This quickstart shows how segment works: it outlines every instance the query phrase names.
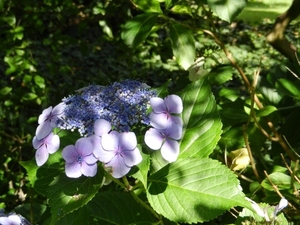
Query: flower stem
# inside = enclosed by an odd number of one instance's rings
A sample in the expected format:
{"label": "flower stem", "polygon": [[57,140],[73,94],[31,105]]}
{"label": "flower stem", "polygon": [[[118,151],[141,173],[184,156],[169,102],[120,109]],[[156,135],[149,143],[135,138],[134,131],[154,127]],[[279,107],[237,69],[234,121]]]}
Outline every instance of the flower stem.
{"label": "flower stem", "polygon": [[137,196],[133,190],[131,185],[129,183],[126,176],[125,176],[123,177],[122,178],[124,183],[127,188],[126,188],[135,200],[137,202],[141,205],[146,209],[151,212],[153,216],[159,220],[159,223],[157,224],[163,224],[162,220],[161,215],[160,215],[154,211],[152,207],[151,207],[143,201]]}

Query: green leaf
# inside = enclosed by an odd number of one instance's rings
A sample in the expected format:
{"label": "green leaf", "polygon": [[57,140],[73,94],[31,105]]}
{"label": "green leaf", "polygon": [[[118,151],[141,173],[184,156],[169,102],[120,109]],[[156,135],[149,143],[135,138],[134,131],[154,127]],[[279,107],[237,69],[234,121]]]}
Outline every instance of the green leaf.
{"label": "green leaf", "polygon": [[0,91],[0,95],[4,96],[5,95],[9,94],[12,90],[12,87],[7,87],[9,86],[2,88]]}
{"label": "green leaf", "polygon": [[138,171],[134,174],[131,176],[141,181],[145,188],[147,188],[147,181],[148,173],[150,165],[150,156],[143,153],[141,153],[143,159],[141,163],[136,166],[137,169],[138,167]]}
{"label": "green leaf", "polygon": [[278,91],[295,98],[298,99],[300,99],[300,85],[297,83],[287,79],[281,78],[276,83],[276,87],[278,90]]}
{"label": "green leaf", "polygon": [[9,12],[7,16],[3,17],[3,20],[7,23],[12,27],[16,24],[16,18],[14,14],[10,12]]}
{"label": "green leaf", "polygon": [[233,102],[239,98],[240,96],[239,90],[237,88],[233,88],[223,87],[219,92],[219,96],[227,99]]}
{"label": "green leaf", "polygon": [[165,0],[165,5],[166,9],[169,9],[172,5],[173,4],[172,0]]}
{"label": "green leaf", "polygon": [[127,45],[131,45],[132,47],[136,47],[140,44],[146,39],[150,32],[153,26],[155,25],[158,14],[142,14],[135,17],[127,22],[126,23],[123,29],[121,36],[124,41]]}
{"label": "green leaf", "polygon": [[172,12],[176,14],[187,14],[191,16],[192,16],[192,9],[189,5],[181,4],[177,4],[170,9],[171,11]]}
{"label": "green leaf", "polygon": [[277,108],[273,106],[269,105],[270,106],[266,106],[258,111],[256,114],[257,117],[262,117],[267,116],[275,111],[277,111]]}
{"label": "green leaf", "polygon": [[223,132],[221,139],[219,142],[223,149],[232,150],[234,150],[240,148],[244,145],[245,142],[241,128],[242,127],[232,127],[225,132]]}
{"label": "green leaf", "polygon": [[56,222],[51,224],[59,225],[76,224],[90,224],[86,221],[89,221],[90,217],[89,212],[87,208],[88,207],[83,207],[71,213],[66,215]]}
{"label": "green leaf", "polygon": [[172,24],[170,27],[170,36],[172,44],[172,47],[173,53],[176,58],[176,59],[180,66],[181,66],[186,70],[194,63],[195,55],[195,41],[190,30],[183,26],[179,24]]}
{"label": "green leaf", "polygon": [[245,7],[247,3],[247,0],[207,0],[207,2],[209,6],[216,15],[222,19],[228,22],[231,22]]}
{"label": "green leaf", "polygon": [[224,83],[227,81],[232,79],[233,73],[232,66],[226,65],[220,65],[213,68],[208,75],[208,77],[209,81],[213,84],[219,85]]}
{"label": "green leaf", "polygon": [[74,179],[75,178],[68,178],[63,170],[58,176],[54,177],[53,181],[49,185],[47,192],[47,196],[49,199],[49,204],[51,208],[52,218],[51,224],[55,224],[60,218],[73,211],[83,206],[89,202],[97,193],[102,185],[103,177],[103,170],[102,166],[98,168],[98,171],[95,177],[82,177]]}
{"label": "green leaf", "polygon": [[51,224],[55,224],[66,215],[88,203],[97,193],[102,185],[103,177],[103,169],[101,165],[95,177],[81,177],[76,179],[67,177],[62,169],[64,167],[64,163],[62,160],[61,152],[57,151],[56,153],[52,154],[44,165],[40,167],[37,166],[34,159],[27,162],[21,162],[21,164],[27,171],[30,183],[38,193],[47,196],[51,210],[52,217],[51,220]]}
{"label": "green leaf", "polygon": [[242,206],[250,208],[250,204],[245,199],[243,194],[240,189],[239,182],[233,172],[216,160],[209,159],[199,159],[188,158],[177,160],[175,163],[169,164],[148,178],[149,185],[148,186],[147,195],[149,202],[156,212],[160,213],[165,217],[174,222],[193,223],[208,221],[216,217],[224,212],[234,206]]}
{"label": "green leaf", "polygon": [[222,131],[222,124],[218,114],[217,107],[214,96],[211,91],[210,86],[207,79],[204,78],[192,83],[186,87],[183,91],[181,95],[183,102],[184,109],[182,114],[183,124],[184,124],[183,137],[180,144],[180,148],[181,152],[179,157],[183,158],[190,157],[194,157],[203,158],[207,157],[211,154],[217,143],[220,138]]}
{"label": "green leaf", "polygon": [[133,1],[137,6],[139,9],[147,13],[162,13],[162,10],[161,10],[159,1],[155,0],[133,0]]}
{"label": "green leaf", "polygon": [[291,189],[291,178],[290,176],[280,172],[275,172],[269,175],[269,179],[267,178],[264,179],[261,184],[263,188],[267,189],[268,190],[273,191],[274,189],[272,185],[269,180],[270,179],[273,184],[279,189],[277,190],[282,190]]}
{"label": "green leaf", "polygon": [[134,199],[129,193],[121,192],[99,192],[93,199],[93,200],[89,202],[87,206],[90,211],[89,215],[94,217],[100,220],[98,224],[116,224],[120,225],[139,224],[143,225],[144,224],[152,224],[156,221],[152,214],[138,203]]}
{"label": "green leaf", "polygon": [[34,78],[35,83],[42,89],[46,88],[45,87],[45,82],[44,78],[38,75],[35,75]]}
{"label": "green leaf", "polygon": [[26,93],[26,94],[22,96],[22,100],[28,101],[31,100],[36,99],[38,97],[37,94],[33,93]]}

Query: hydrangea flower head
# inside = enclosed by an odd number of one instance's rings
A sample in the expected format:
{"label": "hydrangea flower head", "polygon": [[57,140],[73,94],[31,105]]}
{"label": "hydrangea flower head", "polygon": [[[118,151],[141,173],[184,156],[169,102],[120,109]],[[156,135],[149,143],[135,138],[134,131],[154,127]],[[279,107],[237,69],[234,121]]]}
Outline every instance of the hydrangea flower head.
{"label": "hydrangea flower head", "polygon": [[179,96],[175,95],[170,95],[163,99],[158,97],[154,97],[150,99],[150,104],[153,111],[151,112],[150,117],[150,124],[155,128],[160,129],[164,129],[171,124],[174,123],[182,125],[182,121],[180,117],[176,116],[173,115],[182,113],[183,108],[183,104],[181,99]]}
{"label": "hydrangea flower head", "polygon": [[173,124],[172,126],[168,126],[166,129],[160,130],[155,128],[151,128],[147,131],[146,131],[144,139],[147,146],[153,150],[157,150],[161,149],[161,154],[163,158],[169,162],[173,162],[176,161],[179,154],[179,143],[176,141],[181,138],[182,134],[182,126],[178,124]]}
{"label": "hydrangea flower head", "polygon": [[108,86],[91,85],[79,91],[74,95],[62,100],[66,105],[63,118],[59,120],[58,126],[63,129],[78,129],[81,135],[92,135],[94,132],[94,122],[99,119],[104,119],[111,123],[112,127],[116,130],[121,132],[124,131],[129,131],[132,126],[138,123],[149,125],[149,119],[147,113],[147,108],[151,97],[156,96],[156,92],[148,89],[150,88],[141,82],[130,80],[125,80],[120,83],[116,82]]}
{"label": "hydrangea flower head", "polygon": [[97,172],[97,163],[96,165],[97,160],[93,154],[94,149],[95,147],[93,143],[90,138],[81,138],[76,141],[75,145],[69,145],[64,148],[62,152],[63,157],[66,162],[65,168],[66,174],[69,177],[73,178],[77,178],[81,176],[82,175],[89,177],[94,177]]}
{"label": "hydrangea flower head", "polygon": [[65,105],[64,103],[61,103],[59,104],[53,108],[51,106],[44,110],[43,111],[41,115],[39,116],[38,121],[39,125],[36,130],[36,136],[38,139],[42,139],[48,135],[52,130],[53,128],[57,126],[57,122],[60,116],[62,115]]}
{"label": "hydrangea flower head", "polygon": [[137,140],[135,134],[132,132],[126,132],[120,133],[112,130],[109,134],[104,134],[102,137],[102,147],[99,151],[97,155],[100,161],[104,163],[106,167],[112,167],[112,177],[119,178],[127,174],[133,166],[138,164],[142,161],[142,157],[137,147]]}
{"label": "hydrangea flower head", "polygon": [[52,132],[47,136],[40,140],[35,136],[32,141],[33,147],[37,150],[35,155],[36,161],[38,166],[42,166],[47,160],[49,156],[49,154],[53,154],[54,153],[58,150],[60,145],[60,141],[59,136]]}

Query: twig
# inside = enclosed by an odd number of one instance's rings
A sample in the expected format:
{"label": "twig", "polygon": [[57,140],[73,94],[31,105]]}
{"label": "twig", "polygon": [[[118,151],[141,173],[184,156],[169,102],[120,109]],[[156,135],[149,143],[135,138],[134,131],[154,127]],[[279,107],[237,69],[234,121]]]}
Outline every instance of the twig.
{"label": "twig", "polygon": [[[203,32],[211,36],[215,41],[221,48],[225,54],[226,56],[233,66],[239,73],[247,89],[250,90],[251,86],[251,85],[248,79],[245,74],[232,55],[227,49],[222,41],[216,37],[216,35],[210,31],[204,29]],[[295,161],[295,157],[293,153],[289,148],[285,141],[284,141],[282,137],[277,131],[273,123],[266,118],[267,122],[267,124],[276,138],[275,140],[279,143],[292,160]],[[260,110],[264,107],[263,106],[256,94],[253,94],[254,101]]]}
{"label": "twig", "polygon": [[247,127],[245,126],[243,126],[243,135],[245,143],[248,153],[250,160],[250,161],[254,174],[259,182],[261,181],[261,179],[256,168],[255,162],[253,158],[250,146],[248,140],[247,132],[246,131]]}

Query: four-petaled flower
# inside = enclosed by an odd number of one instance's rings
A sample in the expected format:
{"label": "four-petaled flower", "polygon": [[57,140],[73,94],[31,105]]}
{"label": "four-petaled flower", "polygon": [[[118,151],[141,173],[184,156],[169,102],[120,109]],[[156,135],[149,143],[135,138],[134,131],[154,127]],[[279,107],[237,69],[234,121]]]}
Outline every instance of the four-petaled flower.
{"label": "four-petaled flower", "polygon": [[53,108],[51,106],[44,110],[43,111],[41,115],[39,116],[38,121],[39,125],[36,130],[36,136],[39,140],[42,139],[48,135],[52,130],[54,128],[58,125],[56,124],[58,119],[63,113],[64,107],[65,109],[65,104],[63,103],[61,103],[59,104]]}
{"label": "four-petaled flower", "polygon": [[179,114],[181,113],[183,109],[183,105],[182,101],[180,97],[176,95],[170,95],[163,99],[158,97],[154,97],[150,99],[150,103],[152,110],[149,117],[151,126],[158,129],[164,129],[174,123],[176,124],[180,124],[182,127],[182,121],[180,117],[172,115],[175,114]]}
{"label": "four-petaled flower", "polygon": [[179,145],[177,141],[181,138],[182,134],[182,126],[178,124],[171,124],[173,125],[169,126],[165,129],[161,130],[153,128],[150,128],[145,134],[144,140],[147,146],[153,150],[157,150],[161,149],[161,154],[164,159],[170,162],[175,162],[179,154]]}
{"label": "four-petaled flower", "polygon": [[33,147],[37,150],[35,156],[38,167],[39,166],[43,165],[47,160],[49,156],[49,154],[53,154],[54,153],[58,150],[60,145],[60,141],[59,136],[52,132],[47,136],[40,140],[35,136],[32,141]]}
{"label": "four-petaled flower", "polygon": [[92,142],[90,138],[81,138],[76,141],[75,146],[73,145],[69,145],[64,148],[62,152],[63,157],[66,162],[65,168],[66,174],[69,177],[73,178],[77,178],[81,176],[82,175],[84,175],[88,177],[94,177],[97,172],[97,159],[93,154],[93,153],[95,146]]}
{"label": "four-petaled flower", "polygon": [[132,132],[127,132],[119,133],[115,131],[112,131],[108,134],[102,134],[102,148],[97,150],[97,154],[99,161],[104,162],[106,167],[112,167],[112,177],[119,178],[127,174],[133,166],[138,164],[142,161],[142,157],[139,150],[136,146],[137,146],[137,140],[135,134]]}

